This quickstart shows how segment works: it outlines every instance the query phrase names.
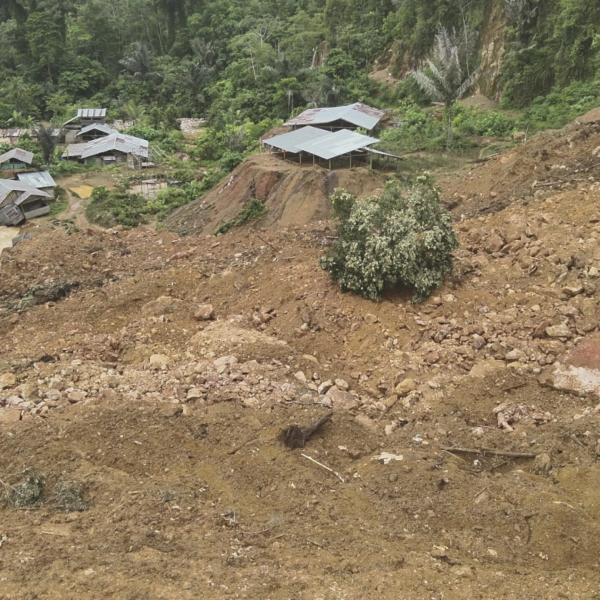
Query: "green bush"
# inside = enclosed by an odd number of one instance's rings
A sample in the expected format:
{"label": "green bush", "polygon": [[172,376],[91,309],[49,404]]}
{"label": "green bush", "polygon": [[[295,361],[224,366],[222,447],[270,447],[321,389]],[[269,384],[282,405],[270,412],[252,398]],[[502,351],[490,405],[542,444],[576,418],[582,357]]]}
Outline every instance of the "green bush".
{"label": "green bush", "polygon": [[86,208],[86,216],[90,222],[95,223],[103,227],[113,227],[117,225],[121,225],[125,227],[134,227],[146,222],[148,213],[146,201],[142,196],[130,194],[122,190],[114,190],[110,191],[104,187],[99,187],[94,189],[89,203]]}
{"label": "green bush", "polygon": [[544,97],[536,98],[525,113],[524,120],[530,127],[537,130],[551,128],[559,128],[588,111],[600,105],[600,81],[595,81],[574,83],[562,89],[558,89]]}
{"label": "green bush", "polygon": [[320,261],[322,265],[339,283],[342,290],[354,292],[372,300],[380,299],[384,291],[400,287],[414,289],[414,300],[423,300],[441,285],[446,274],[450,272],[452,265],[452,252],[459,246],[453,230],[450,214],[441,206],[438,192],[429,179],[423,176],[417,179],[416,184],[407,190],[403,190],[397,181],[388,182],[381,197],[359,200],[347,192],[338,189],[332,197],[333,207],[339,220],[338,237],[329,254]]}
{"label": "green bush", "polygon": [[458,107],[453,120],[453,126],[461,135],[472,135],[503,138],[508,137],[518,128],[518,124],[516,120],[499,111]]}

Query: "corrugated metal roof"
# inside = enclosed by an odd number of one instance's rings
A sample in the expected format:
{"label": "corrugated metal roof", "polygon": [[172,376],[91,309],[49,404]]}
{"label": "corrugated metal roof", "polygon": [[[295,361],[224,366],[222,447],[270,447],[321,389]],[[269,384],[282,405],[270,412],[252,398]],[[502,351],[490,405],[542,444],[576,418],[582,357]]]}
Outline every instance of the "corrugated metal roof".
{"label": "corrugated metal roof", "polygon": [[37,188],[43,188],[56,187],[56,183],[48,171],[41,171],[39,172],[25,173],[21,173],[17,175],[18,180],[32,187]]}
{"label": "corrugated metal roof", "polygon": [[147,158],[148,156],[148,142],[143,139],[119,133],[115,133],[104,137],[99,138],[88,143],[81,154],[82,159],[88,158],[112,151],[118,151],[127,154],[131,154]]}
{"label": "corrugated metal roof", "polygon": [[73,144],[69,144],[65,149],[62,155],[62,158],[80,158],[84,150],[88,145],[88,143],[75,143]]}
{"label": "corrugated metal roof", "polygon": [[14,148],[1,155],[0,156],[0,164],[7,162],[10,160],[16,160],[28,164],[32,164],[33,160],[33,153],[19,148]]}
{"label": "corrugated metal roof", "polygon": [[17,192],[20,195],[12,202],[18,206],[32,196],[36,196],[46,198],[52,198],[49,194],[43,191],[19,181],[15,180],[0,179],[0,207],[11,202],[6,200],[11,196],[13,192]]}
{"label": "corrugated metal roof", "polygon": [[340,120],[345,121],[359,127],[369,130],[373,129],[386,114],[382,111],[371,107],[362,103],[355,103],[350,105],[335,107],[309,109],[289,121],[285,124],[289,126],[312,125],[323,125],[335,122]]}
{"label": "corrugated metal roof", "polygon": [[77,110],[77,118],[93,119],[100,118],[105,118],[107,113],[107,108],[82,108]]}
{"label": "corrugated metal roof", "polygon": [[87,133],[91,131],[99,131],[107,135],[109,135],[113,133],[117,133],[117,131],[108,125],[103,123],[93,123],[82,128],[76,135],[76,137],[81,135],[85,135]]}
{"label": "corrugated metal roof", "polygon": [[322,137],[302,143],[298,145],[298,149],[327,160],[332,159],[362,149],[380,141],[376,138],[367,136],[345,129],[334,132]]}
{"label": "corrugated metal roof", "polygon": [[263,141],[267,145],[289,152],[295,153],[299,152],[298,145],[308,141],[317,139],[324,136],[330,135],[330,132],[317,128],[308,126],[293,131],[278,135]]}

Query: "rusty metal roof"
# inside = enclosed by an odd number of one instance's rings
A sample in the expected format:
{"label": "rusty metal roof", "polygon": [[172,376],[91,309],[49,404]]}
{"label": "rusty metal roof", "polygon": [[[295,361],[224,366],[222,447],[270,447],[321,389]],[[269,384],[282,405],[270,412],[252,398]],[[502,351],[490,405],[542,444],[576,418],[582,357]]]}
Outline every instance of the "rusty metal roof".
{"label": "rusty metal roof", "polygon": [[385,115],[383,111],[371,107],[360,102],[345,106],[308,109],[296,117],[288,121],[286,125],[291,126],[314,125],[324,125],[340,121],[344,121],[355,126],[370,130],[374,128]]}

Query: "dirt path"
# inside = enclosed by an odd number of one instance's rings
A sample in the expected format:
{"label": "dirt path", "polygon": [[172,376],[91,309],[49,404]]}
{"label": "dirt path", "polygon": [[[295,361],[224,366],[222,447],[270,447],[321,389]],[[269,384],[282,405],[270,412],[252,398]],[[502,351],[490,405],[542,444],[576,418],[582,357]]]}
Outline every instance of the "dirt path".
{"label": "dirt path", "polygon": [[0,254],[4,248],[11,248],[13,239],[19,234],[19,229],[14,227],[8,227],[0,226]]}

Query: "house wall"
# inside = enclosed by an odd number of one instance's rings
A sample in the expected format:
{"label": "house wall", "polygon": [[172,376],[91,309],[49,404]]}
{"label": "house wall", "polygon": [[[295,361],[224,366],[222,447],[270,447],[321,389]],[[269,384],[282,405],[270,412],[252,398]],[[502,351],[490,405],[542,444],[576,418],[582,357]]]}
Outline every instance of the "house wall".
{"label": "house wall", "polygon": [[50,212],[50,206],[42,199],[37,198],[26,202],[21,205],[21,209],[27,219],[29,219],[45,215]]}
{"label": "house wall", "polygon": [[14,161],[16,160],[12,159],[4,163],[0,164],[0,171],[14,171],[28,169],[31,167],[28,165],[19,161]]}

